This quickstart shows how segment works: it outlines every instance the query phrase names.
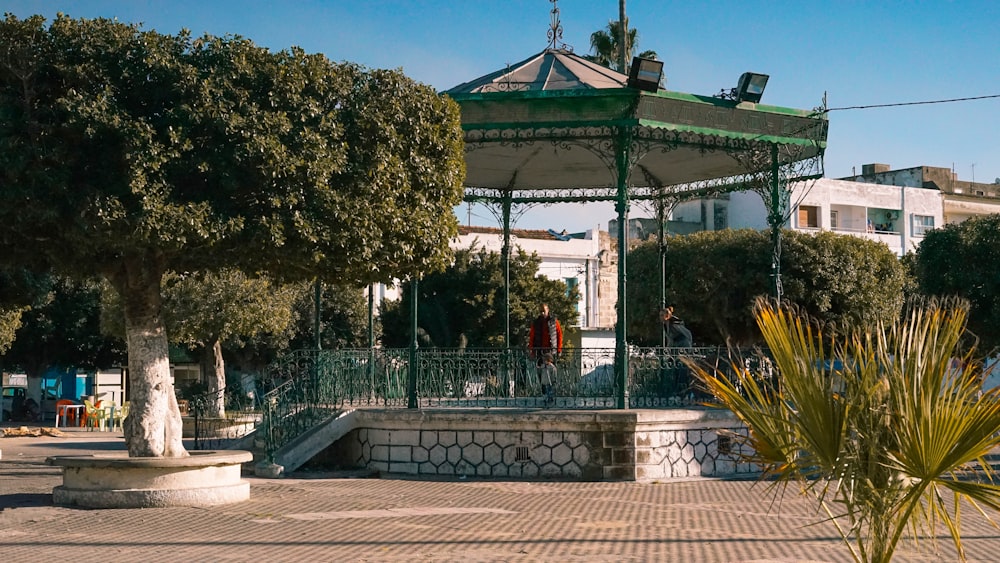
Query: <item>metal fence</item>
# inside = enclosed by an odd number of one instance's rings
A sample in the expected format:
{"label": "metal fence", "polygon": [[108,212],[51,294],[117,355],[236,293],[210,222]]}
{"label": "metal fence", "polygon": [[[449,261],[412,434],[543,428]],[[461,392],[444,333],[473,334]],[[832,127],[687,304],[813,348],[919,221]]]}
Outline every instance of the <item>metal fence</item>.
{"label": "metal fence", "polygon": [[[225,448],[247,435],[262,422],[263,413],[259,406],[256,396],[252,394],[247,394],[225,389],[217,392],[207,392],[190,395],[187,401],[187,407],[193,429],[193,450],[203,450]],[[221,403],[225,406],[222,413],[218,413],[216,405]]]}
{"label": "metal fence", "polygon": [[[411,349],[382,349],[299,350],[271,366],[260,382],[265,391],[261,405],[262,432],[269,454],[342,409],[361,406],[404,408],[414,403],[418,407],[553,407],[576,409],[615,408],[620,395],[614,367],[614,348],[567,349],[555,359],[554,402],[546,405],[535,359],[523,349],[435,348]],[[711,397],[703,391],[682,359],[686,357],[731,374],[734,367],[761,372],[761,365],[767,365],[767,354],[758,349],[743,351],[720,348],[628,348],[627,403],[630,408],[654,408],[692,406],[711,401]],[[413,367],[415,397],[410,397],[411,362]]]}

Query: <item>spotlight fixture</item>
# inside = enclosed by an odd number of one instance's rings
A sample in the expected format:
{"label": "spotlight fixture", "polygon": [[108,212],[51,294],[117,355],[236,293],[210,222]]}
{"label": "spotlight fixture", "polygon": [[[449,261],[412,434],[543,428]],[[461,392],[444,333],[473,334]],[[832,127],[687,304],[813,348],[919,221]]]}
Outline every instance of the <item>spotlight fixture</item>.
{"label": "spotlight fixture", "polygon": [[746,101],[754,103],[758,103],[761,98],[769,77],[769,75],[750,72],[746,72],[741,75],[738,85],[736,89],[735,98],[738,102]]}
{"label": "spotlight fixture", "polygon": [[662,76],[663,62],[653,59],[634,57],[629,72],[629,76],[627,84],[630,87],[646,91],[657,92]]}

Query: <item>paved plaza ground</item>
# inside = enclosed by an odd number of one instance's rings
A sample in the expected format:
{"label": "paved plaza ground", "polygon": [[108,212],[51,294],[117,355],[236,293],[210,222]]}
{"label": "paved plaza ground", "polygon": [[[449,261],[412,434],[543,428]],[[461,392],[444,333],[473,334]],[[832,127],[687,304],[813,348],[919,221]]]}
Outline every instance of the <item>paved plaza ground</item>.
{"label": "paved plaza ground", "polygon": [[[123,435],[72,429],[60,437],[0,437],[0,562],[72,561],[76,563],[212,561],[219,562],[344,561],[507,561],[836,562],[851,561],[832,525],[823,523],[811,504],[791,494],[776,502],[754,481],[700,480],[663,483],[483,480],[454,478],[426,480],[405,477],[304,473],[274,480],[246,477],[251,484],[251,500],[213,508],[180,508],[88,510],[52,506],[51,490],[62,482],[60,470],[45,465],[47,456],[84,454],[94,451],[124,449]],[[970,561],[1000,561],[1000,533],[971,509],[963,512],[963,530]],[[907,544],[894,561],[957,561],[951,542],[941,535],[936,548],[926,541],[919,553]]]}

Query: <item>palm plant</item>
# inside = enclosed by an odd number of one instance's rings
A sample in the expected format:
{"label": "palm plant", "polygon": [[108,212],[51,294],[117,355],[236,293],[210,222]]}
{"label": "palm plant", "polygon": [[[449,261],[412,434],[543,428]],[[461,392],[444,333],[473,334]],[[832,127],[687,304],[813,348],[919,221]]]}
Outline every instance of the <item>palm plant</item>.
{"label": "palm plant", "polygon": [[934,532],[939,522],[947,528],[960,557],[965,560],[960,534],[960,507],[964,500],[989,519],[983,508],[1000,509],[1000,486],[996,485],[985,456],[1000,443],[1000,391],[981,389],[981,364],[973,361],[973,349],[960,353],[969,305],[957,300],[923,302],[911,305],[896,322],[844,336],[824,336],[821,330],[790,306],[759,299],[754,313],[771,352],[778,375],[773,381],[741,369],[734,380],[694,364],[690,366],[717,399],[736,414],[748,428],[747,436],[735,436],[753,451],[747,458],[763,467],[762,479],[771,479],[769,487],[798,485],[802,494],[812,495],[838,530],[856,561],[888,562],[902,537],[910,536],[916,542],[923,531]]}
{"label": "palm plant", "polygon": [[[609,21],[608,25],[606,30],[599,30],[592,33],[590,41],[592,54],[584,57],[588,60],[622,73],[628,74],[627,65],[631,60],[638,41],[638,34],[636,29],[628,28],[626,34],[626,68],[622,69],[620,63],[620,49],[622,34],[621,26],[619,21]],[[643,58],[656,59],[658,54],[650,49],[637,55]],[[626,28],[628,25],[628,18],[625,18]]]}

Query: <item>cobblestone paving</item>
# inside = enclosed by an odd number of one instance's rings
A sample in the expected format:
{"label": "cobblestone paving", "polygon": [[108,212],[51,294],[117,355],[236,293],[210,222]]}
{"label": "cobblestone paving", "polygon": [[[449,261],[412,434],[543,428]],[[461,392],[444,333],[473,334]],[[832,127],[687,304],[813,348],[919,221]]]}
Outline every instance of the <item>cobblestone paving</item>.
{"label": "cobblestone paving", "polygon": [[[832,525],[824,524],[808,502],[789,494],[774,502],[762,486],[750,481],[694,481],[663,483],[524,481],[458,479],[362,478],[341,474],[305,474],[278,480],[251,478],[251,500],[213,508],[189,508],[86,510],[52,506],[51,489],[62,482],[59,470],[43,464],[46,456],[125,448],[120,435],[80,433],[60,438],[0,438],[0,561],[10,563],[67,560],[76,562],[279,561],[544,561],[839,562],[851,560]],[[963,512],[963,532],[970,561],[998,561],[1000,534],[971,510]],[[958,557],[943,534],[935,547],[926,542],[919,553],[907,545],[894,560],[902,562],[956,561]]]}

